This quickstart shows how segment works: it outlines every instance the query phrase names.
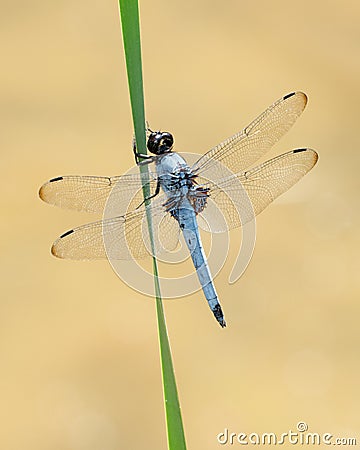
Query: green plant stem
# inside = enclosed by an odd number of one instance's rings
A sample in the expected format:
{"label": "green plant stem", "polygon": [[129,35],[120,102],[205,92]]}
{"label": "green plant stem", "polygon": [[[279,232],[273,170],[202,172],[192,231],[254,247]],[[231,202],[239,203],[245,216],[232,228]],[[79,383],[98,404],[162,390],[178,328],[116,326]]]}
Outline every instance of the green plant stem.
{"label": "green plant stem", "polygon": [[[138,4],[138,0],[119,0],[124,45],[131,105],[137,150],[139,153],[146,154],[146,141],[145,118],[142,72],[140,32]],[[158,271],[157,260],[153,256],[153,269],[160,352],[167,428],[168,444],[169,450],[186,450],[186,445],[173,365],[161,295]],[[144,165],[139,167],[144,177],[143,188],[144,199],[149,198],[149,186],[145,183],[148,176],[148,167]],[[151,208],[147,207],[147,217],[151,247],[154,255],[155,249],[152,228]]]}

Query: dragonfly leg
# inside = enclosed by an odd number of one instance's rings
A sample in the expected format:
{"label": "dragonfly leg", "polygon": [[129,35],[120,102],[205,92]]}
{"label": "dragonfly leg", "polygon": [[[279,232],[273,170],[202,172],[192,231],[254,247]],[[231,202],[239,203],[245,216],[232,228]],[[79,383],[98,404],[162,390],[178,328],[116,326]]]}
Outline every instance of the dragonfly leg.
{"label": "dragonfly leg", "polygon": [[133,152],[135,157],[135,161],[138,166],[148,164],[154,161],[154,157],[150,155],[140,153],[137,151],[135,135],[133,138]]}
{"label": "dragonfly leg", "polygon": [[156,188],[154,194],[153,194],[146,198],[138,205],[136,209],[140,208],[143,204],[150,200],[159,194],[160,190],[160,180],[157,180],[157,183]]}
{"label": "dragonfly leg", "polygon": [[[138,166],[145,165],[149,164],[153,162],[155,158],[153,156],[140,153],[136,152],[134,152],[135,158],[136,163]],[[141,161],[138,159],[140,158],[144,159]]]}

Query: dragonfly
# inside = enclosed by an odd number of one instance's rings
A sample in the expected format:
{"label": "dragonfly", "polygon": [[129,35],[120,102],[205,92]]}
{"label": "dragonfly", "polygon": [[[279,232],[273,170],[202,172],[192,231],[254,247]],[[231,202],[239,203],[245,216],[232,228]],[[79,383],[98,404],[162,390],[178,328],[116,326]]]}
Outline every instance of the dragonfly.
{"label": "dragonfly", "polygon": [[[133,148],[136,163],[149,169],[135,173],[110,177],[88,176],[59,176],[48,181],[40,188],[39,195],[42,200],[50,204],[69,209],[94,213],[102,213],[110,196],[117,209],[113,216],[74,228],[61,235],[52,245],[51,252],[56,257],[77,260],[108,259],[118,260],[134,258],[139,259],[149,256],[157,256],[165,251],[171,251],[177,247],[181,232],[188,248],[205,297],[214,316],[222,328],[226,323],[202,243],[197,220],[203,217],[212,232],[222,232],[239,227],[250,221],[268,205],[301,179],[317,162],[318,154],[310,148],[297,148],[254,167],[255,163],[290,129],[305,108],[308,96],[299,91],[285,95],[270,106],[245,128],[203,154],[192,166],[188,165],[184,157],[174,151],[174,138],[170,132],[147,130],[147,148],[151,154],[143,155]],[[210,199],[225,220],[220,222],[209,207]],[[153,236],[147,234],[144,222],[150,215],[153,229]],[[144,200],[144,185],[147,193]]]}

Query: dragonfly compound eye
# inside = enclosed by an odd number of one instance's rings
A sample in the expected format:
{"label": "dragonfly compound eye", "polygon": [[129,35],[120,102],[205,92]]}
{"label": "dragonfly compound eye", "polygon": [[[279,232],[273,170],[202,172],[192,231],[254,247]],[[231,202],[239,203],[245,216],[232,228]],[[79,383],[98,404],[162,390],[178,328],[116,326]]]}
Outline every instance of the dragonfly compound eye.
{"label": "dragonfly compound eye", "polygon": [[162,132],[158,131],[159,132],[152,132],[148,138],[147,147],[150,152],[154,154],[162,154],[171,150],[174,141],[173,137],[170,133],[166,132]]}

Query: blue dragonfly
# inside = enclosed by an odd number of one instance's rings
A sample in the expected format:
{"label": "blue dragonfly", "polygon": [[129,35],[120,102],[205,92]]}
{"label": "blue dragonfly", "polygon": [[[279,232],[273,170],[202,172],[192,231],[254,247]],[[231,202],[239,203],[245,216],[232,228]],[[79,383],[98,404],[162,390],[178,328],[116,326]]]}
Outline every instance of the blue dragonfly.
{"label": "blue dragonfly", "polygon": [[[148,165],[149,170],[139,173],[110,177],[84,176],[61,176],[51,179],[40,188],[39,194],[42,201],[65,208],[94,213],[103,212],[109,198],[117,207],[115,216],[74,228],[61,235],[53,244],[51,251],[55,257],[78,260],[87,260],[107,258],[113,260],[134,258],[138,259],[175,249],[178,245],[180,231],[189,250],[200,283],[210,308],[221,327],[227,326],[202,244],[197,221],[200,216],[204,219],[212,232],[222,232],[238,227],[250,221],[268,205],[302,178],[316,163],[318,156],[314,150],[307,148],[295,149],[251,168],[293,125],[306,106],[307,98],[303,92],[292,92],[277,100],[244,129],[213,148],[198,159],[191,167],[184,158],[173,150],[174,140],[170,132],[147,130],[147,147],[151,155],[143,155],[134,150],[137,165]],[[151,239],[143,224],[150,213],[154,235]],[[225,220],[218,220],[209,206],[210,199]],[[148,194],[147,200],[143,200],[143,188],[145,184]]]}

